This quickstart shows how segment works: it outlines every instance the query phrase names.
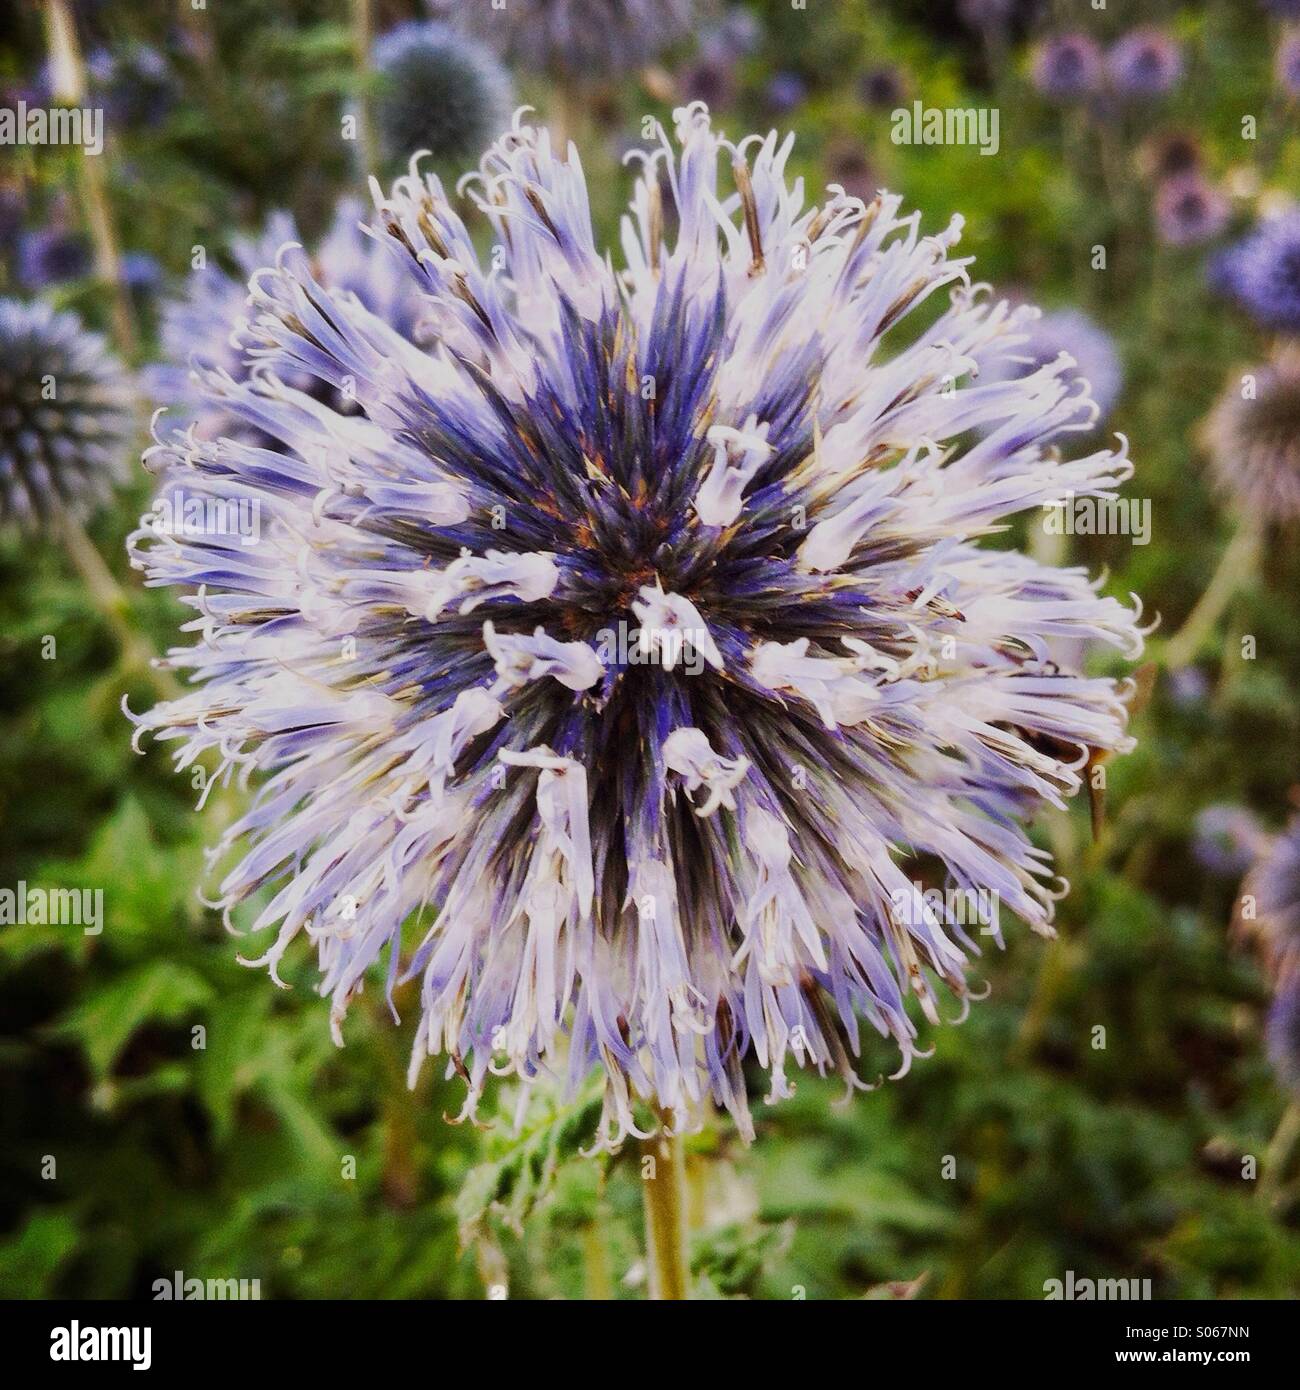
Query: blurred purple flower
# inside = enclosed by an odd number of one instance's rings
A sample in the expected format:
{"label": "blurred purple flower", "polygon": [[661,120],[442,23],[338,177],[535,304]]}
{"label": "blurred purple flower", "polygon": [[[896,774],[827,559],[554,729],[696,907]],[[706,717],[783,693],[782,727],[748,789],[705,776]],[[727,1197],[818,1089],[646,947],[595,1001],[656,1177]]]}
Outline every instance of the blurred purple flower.
{"label": "blurred purple flower", "polygon": [[1287,523],[1300,518],[1300,348],[1280,349],[1268,363],[1247,374],[1246,382],[1235,372],[1202,428],[1202,442],[1209,452],[1214,475],[1221,491],[1236,502],[1239,511],[1263,523]]}
{"label": "blurred purple flower", "polygon": [[1167,244],[1180,247],[1200,244],[1221,234],[1227,225],[1230,214],[1230,205],[1227,198],[1198,174],[1188,174],[1164,180],[1158,188],[1155,201],[1156,224],[1159,236]]}
{"label": "blurred purple flower", "polygon": [[18,242],[17,279],[26,289],[35,291],[85,277],[92,271],[93,259],[88,240],[80,234],[58,225],[22,233]]}
{"label": "blurred purple flower", "polygon": [[806,84],[801,76],[793,72],[783,71],[775,74],[769,81],[765,90],[766,103],[772,112],[779,115],[787,114],[800,104],[806,96]]}
{"label": "blurred purple flower", "polygon": [[858,89],[860,100],[868,107],[880,110],[892,110],[907,100],[908,89],[906,80],[900,69],[892,65],[880,65],[870,70],[859,80]]}
{"label": "blurred purple flower", "polygon": [[1212,287],[1233,298],[1264,328],[1300,336],[1300,208],[1293,208],[1281,214],[1262,220],[1241,240],[1217,257],[1209,268]]}
{"label": "blurred purple flower", "polygon": [[1198,862],[1212,873],[1227,877],[1238,877],[1246,871],[1257,856],[1265,838],[1257,818],[1244,806],[1228,803],[1216,803],[1202,809],[1197,815],[1192,840],[1192,852]]}
{"label": "blurred purple flower", "polygon": [[1300,1094],[1300,970],[1293,969],[1279,983],[1266,1017],[1265,1040],[1267,1055],[1281,1086],[1292,1093]]}
{"label": "blurred purple flower", "polygon": [[958,12],[963,21],[972,28],[993,28],[1006,26],[1016,8],[1017,0],[958,0]]}
{"label": "blurred purple flower", "polygon": [[1101,82],[1103,70],[1102,52],[1096,41],[1084,33],[1066,33],[1045,38],[1036,48],[1031,69],[1031,80],[1039,92],[1055,101],[1070,102],[1079,100],[1096,91]]}
{"label": "blurred purple flower", "polygon": [[1286,18],[1300,18],[1300,0],[1261,0],[1261,4],[1273,14]]}
{"label": "blurred purple flower", "polygon": [[138,43],[116,50],[98,49],[88,57],[86,65],[90,79],[92,97],[103,105],[107,123],[111,128],[130,131],[147,128],[162,120],[175,105],[179,97],[179,87],[165,57],[154,48]]}
{"label": "blurred purple flower", "polygon": [[1289,32],[1278,47],[1275,66],[1275,80],[1280,90],[1290,97],[1295,98],[1300,97],[1300,30]]}
{"label": "blurred purple flower", "polygon": [[1042,314],[1039,318],[1026,317],[1021,329],[1027,340],[1006,347],[1006,355],[993,361],[982,369],[981,380],[988,382],[1020,379],[1056,361],[1062,353],[1067,353],[1075,362],[1061,374],[1066,379],[1081,379],[1089,384],[1089,393],[1097,408],[1096,424],[1100,425],[1111,412],[1122,390],[1123,373],[1114,341],[1110,335],[1081,310],[1070,308]]}
{"label": "blurred purple flower", "polygon": [[755,53],[761,44],[763,36],[762,24],[754,13],[738,5],[729,8],[707,36],[723,51],[735,59],[745,58]]}
{"label": "blurred purple flower", "polygon": [[1177,84],[1183,73],[1183,57],[1181,45],[1165,32],[1154,27],[1142,27],[1131,31],[1119,39],[1107,53],[1106,65],[1111,84],[1118,93],[1136,99],[1149,99],[1165,95]]}
{"label": "blurred purple flower", "polygon": [[1202,668],[1192,665],[1187,665],[1168,672],[1168,684],[1170,699],[1179,709],[1191,709],[1203,703],[1209,696],[1211,689],[1211,683]]}

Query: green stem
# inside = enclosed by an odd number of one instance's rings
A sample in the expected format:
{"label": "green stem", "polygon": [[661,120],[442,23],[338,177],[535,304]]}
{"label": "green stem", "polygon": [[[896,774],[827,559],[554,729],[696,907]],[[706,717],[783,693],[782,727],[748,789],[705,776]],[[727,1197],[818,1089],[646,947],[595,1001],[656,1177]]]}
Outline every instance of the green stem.
{"label": "green stem", "polygon": [[1289,1159],[1300,1137],[1300,1102],[1293,1102],[1286,1109],[1265,1154],[1262,1165],[1263,1170],[1258,1191],[1262,1201],[1271,1202],[1279,1189]]}
{"label": "green stem", "polygon": [[[84,212],[94,248],[97,274],[111,289],[114,338],[121,352],[130,360],[135,360],[138,340],[133,311],[122,271],[120,251],[108,196],[101,155],[93,155],[83,148],[79,163],[79,174]],[[66,0],[46,0],[45,15],[54,96],[57,101],[80,107],[86,105],[86,71],[71,10]]]}
{"label": "green stem", "polygon": [[[643,1199],[645,1215],[647,1262],[649,1273],[649,1297],[657,1301],[683,1301],[689,1299],[689,1269],[687,1251],[684,1148],[680,1133],[669,1136],[661,1113],[659,1135],[641,1142]],[[652,1160],[647,1172],[646,1157]]]}
{"label": "green stem", "polygon": [[1208,587],[1180,629],[1169,641],[1164,652],[1164,665],[1172,671],[1191,663],[1219,620],[1235,592],[1254,573],[1260,550],[1260,533],[1254,521],[1243,519],[1235,535],[1225,551]]}
{"label": "green stem", "polygon": [[379,162],[373,126],[369,88],[372,29],[371,0],[351,0],[351,23],[354,58],[362,85],[356,103],[359,154],[362,167],[360,171],[363,180],[379,171]]}
{"label": "green stem", "polygon": [[129,600],[77,518],[65,508],[60,507],[56,521],[57,531],[67,553],[95,604],[109,626],[129,672],[148,674],[162,698],[174,698],[182,693],[180,685],[170,673],[154,665],[155,653],[131,623]]}

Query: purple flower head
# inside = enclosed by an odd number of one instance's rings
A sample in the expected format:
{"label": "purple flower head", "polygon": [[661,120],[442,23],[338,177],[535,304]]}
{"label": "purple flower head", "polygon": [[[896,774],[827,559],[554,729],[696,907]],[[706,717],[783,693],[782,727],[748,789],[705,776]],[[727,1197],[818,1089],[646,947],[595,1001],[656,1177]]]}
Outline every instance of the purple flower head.
{"label": "purple flower head", "polygon": [[[338,1036],[350,1001],[382,957],[388,983],[421,981],[413,1072],[432,1054],[468,1082],[468,1118],[490,1073],[605,1078],[604,1144],[635,1131],[636,1096],[687,1117],[711,1095],[751,1138],[745,1063],[767,1070],[772,1099],[789,1094],[788,1068],[835,1070],[856,1090],[878,1071],[862,1054],[865,1028],[896,1043],[904,1071],[920,1050],[909,1000],[936,1026],[949,993],[965,1011],[967,955],[1000,938],[996,908],[1046,934],[1063,886],[1023,822],[1081,789],[1090,749],[1127,750],[1125,687],[1054,662],[1051,648],[1096,639],[1136,656],[1139,617],[1075,569],[1057,569],[980,540],[1063,493],[1108,497],[1132,470],[1124,452],[1059,449],[1094,413],[1085,389],[1053,363],[1017,382],[985,383],[980,371],[1028,317],[970,285],[958,219],[928,236],[893,194],[805,206],[802,181],[786,179],[792,138],[723,139],[696,103],[645,157],[615,259],[594,236],[583,168],[519,115],[463,187],[492,240],[466,224],[438,178],[413,172],[378,201],[377,231],[426,299],[434,328],[427,350],[322,281],[299,248],[256,276],[243,342],[260,369],[246,383],[210,373],[215,403],[279,438],[280,450],[165,436],[149,462],[192,496],[259,501],[262,539],[137,532],[131,554],[152,585],[180,585],[199,609],[197,640],[168,658],[191,677],[186,694],[136,717],[138,733],[175,741],[178,768],[211,754],[258,782],[256,800],[216,847],[219,905],[269,942],[257,961],[276,975],[287,950],[315,947]],[[355,415],[283,384],[286,373],[354,387]],[[942,864],[957,894],[925,893],[909,864]],[[980,930],[956,901],[984,903]],[[663,169],[677,215],[661,208]]]}
{"label": "purple flower head", "polygon": [[130,379],[100,336],[87,332],[75,314],[56,311],[47,303],[0,299],[0,525],[55,526],[62,511],[88,515],[130,471],[128,458],[135,421]]}
{"label": "purple flower head", "polygon": [[1110,49],[1106,58],[1107,71],[1112,85],[1119,94],[1135,99],[1148,99],[1166,95],[1177,83],[1183,74],[1183,54],[1179,43],[1161,30],[1151,27],[1143,27],[1131,31],[1119,39]]}
{"label": "purple flower head", "polygon": [[45,228],[25,232],[18,238],[17,277],[23,288],[35,291],[82,278],[90,274],[93,264],[89,243],[81,234],[56,224]]}
{"label": "purple flower head", "polygon": [[165,117],[175,106],[179,95],[177,82],[164,56],[155,49],[142,44],[134,44],[119,50],[97,49],[87,60],[93,95],[104,107],[106,121],[111,129],[136,130],[150,127]]}
{"label": "purple flower head", "polygon": [[1273,969],[1278,977],[1293,976],[1300,971],[1300,814],[1292,816],[1282,831],[1272,839],[1243,885],[1244,894],[1254,897],[1257,926],[1268,952]]}
{"label": "purple flower head", "polygon": [[808,91],[804,79],[794,72],[784,71],[775,74],[769,81],[765,90],[765,97],[767,105],[774,114],[781,115],[788,114],[803,102]]}
{"label": "purple flower head", "polygon": [[1270,1062],[1282,1087],[1288,1091],[1300,1095],[1300,971],[1292,970],[1280,983],[1267,1015],[1265,1027],[1265,1045]]}
{"label": "purple flower head", "polygon": [[972,28],[999,28],[1005,26],[1010,20],[1016,7],[1016,0],[958,0],[958,11],[963,21]]}
{"label": "purple flower head", "polygon": [[865,106],[880,110],[891,110],[906,100],[908,91],[906,81],[901,71],[892,65],[882,65],[872,69],[860,79],[858,86],[859,97]]}
{"label": "purple flower head", "polygon": [[1300,517],[1300,349],[1281,349],[1266,365],[1234,375],[1205,423],[1203,434],[1219,489],[1236,503],[1241,512],[1267,522],[1288,523]]}
{"label": "purple flower head", "polygon": [[1198,862],[1213,873],[1224,876],[1240,877],[1255,859],[1263,839],[1261,828],[1253,814],[1245,807],[1228,803],[1216,803],[1201,809],[1196,819],[1192,845],[1193,853]]}
{"label": "purple flower head", "polygon": [[1204,671],[1196,666],[1184,666],[1168,672],[1168,682],[1170,697],[1175,706],[1181,709],[1193,709],[1205,702],[1211,693],[1211,685]]}
{"label": "purple flower head", "polygon": [[429,11],[489,44],[513,64],[556,77],[585,79],[636,72],[691,32],[696,17],[694,0],[506,0],[498,7],[490,0],[428,0]]}
{"label": "purple flower head", "polygon": [[735,61],[753,55],[762,44],[763,30],[760,21],[752,12],[738,5],[733,5],[725,11],[722,17],[710,32],[707,40]]}
{"label": "purple flower head", "polygon": [[[241,383],[249,378],[252,365],[230,338],[245,315],[251,277],[261,268],[273,264],[283,246],[301,241],[292,216],[282,212],[274,214],[261,234],[237,239],[230,248],[235,274],[211,262],[190,274],[183,293],[163,308],[160,331],[164,362],[148,371],[149,386],[158,403],[174,410],[205,439],[233,432],[267,441],[265,436],[200,387],[201,377],[218,371]],[[360,226],[366,210],[358,200],[343,200],[336,210],[331,227],[318,246],[313,262],[317,276],[337,293],[357,296],[364,305],[404,336],[415,337],[421,297],[409,276],[403,275],[379,243]],[[311,387],[311,378],[298,377],[296,384]]]}
{"label": "purple flower head", "polygon": [[504,122],[512,99],[510,81],[504,68],[488,48],[443,23],[413,21],[399,25],[375,41],[371,60],[376,74],[375,120],[386,157],[404,162],[419,151],[426,151],[436,159],[461,161],[478,152]]}
{"label": "purple flower head", "polygon": [[1264,328],[1293,335],[1300,334],[1300,207],[1262,221],[1244,238],[1215,261],[1210,275],[1215,288],[1233,298]]}
{"label": "purple flower head", "polygon": [[1226,197],[1196,173],[1167,179],[1158,188],[1155,201],[1155,217],[1158,234],[1164,242],[1175,247],[1196,245],[1220,235],[1226,227],[1230,214],[1230,206]]}
{"label": "purple flower head", "polygon": [[1300,97],[1300,29],[1288,34],[1279,45],[1275,65],[1275,78],[1278,88],[1289,97],[1294,98]]}
{"label": "purple flower head", "polygon": [[1159,133],[1145,142],[1139,154],[1139,165],[1144,175],[1160,181],[1200,173],[1204,156],[1200,140],[1193,132],[1182,130],[1170,130]]}
{"label": "purple flower head", "polygon": [[1270,12],[1283,18],[1300,19],[1300,0],[1261,0],[1261,4]]}
{"label": "purple flower head", "polygon": [[1040,93],[1056,101],[1065,102],[1077,101],[1095,92],[1102,82],[1103,60],[1100,47],[1090,36],[1080,33],[1067,33],[1049,37],[1041,42],[1035,51],[1031,71],[1032,83]]}
{"label": "purple flower head", "polygon": [[1021,322],[1019,340],[1008,339],[1002,355],[992,360],[985,369],[985,380],[1002,381],[1021,379],[1054,363],[1065,353],[1072,361],[1060,367],[1062,378],[1086,381],[1089,395],[1096,408],[1096,424],[1100,425],[1111,412],[1123,388],[1123,371],[1113,338],[1086,314],[1076,309],[1063,309],[1035,317],[1036,311],[1029,311]]}

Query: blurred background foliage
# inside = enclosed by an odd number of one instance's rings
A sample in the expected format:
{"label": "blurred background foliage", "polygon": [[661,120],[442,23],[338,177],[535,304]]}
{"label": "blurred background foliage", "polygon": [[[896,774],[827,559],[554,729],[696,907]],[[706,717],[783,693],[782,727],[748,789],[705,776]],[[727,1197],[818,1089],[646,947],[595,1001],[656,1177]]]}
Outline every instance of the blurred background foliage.
{"label": "blurred background foliage", "polygon": [[[637,1155],[586,1159],[596,1102],[536,1095],[518,1133],[508,1090],[490,1128],[451,1127],[461,1087],[427,1070],[413,1095],[404,1086],[413,1009],[395,1027],[378,997],[350,1019],[346,1048],[336,1050],[304,968],[283,993],[235,960],[241,946],[195,895],[211,830],[161,749],[136,756],[118,704],[152,699],[147,677],[121,669],[113,640],[55,545],[0,536],[0,881],[103,888],[108,926],[100,937],[43,925],[0,928],[0,1294],[146,1296],[155,1277],[260,1278],[263,1297],[476,1297],[503,1283],[514,1297],[642,1295]],[[1107,825],[1094,843],[1085,805],[1043,823],[1073,885],[1052,944],[1009,930],[1007,949],[983,961],[990,992],[907,1078],[841,1108],[837,1088],[803,1076],[794,1101],[758,1110],[759,1142],[747,1153],[720,1123],[690,1141],[699,1290],[718,1297],[1040,1297],[1049,1277],[1150,1278],[1157,1297],[1293,1296],[1300,1287],[1300,1178],[1283,1153],[1268,1184],[1253,1177],[1288,1104],[1263,1055],[1264,971],[1228,928],[1241,869],[1198,848],[1197,813],[1225,802],[1273,832],[1285,821],[1300,767],[1300,569],[1294,530],[1270,532],[1260,572],[1230,604],[1219,641],[1176,676],[1162,669],[1136,726],[1137,752],[1110,765]],[[786,123],[798,133],[792,166],[809,184],[900,189],[933,231],[960,210],[979,278],[1052,307],[1081,306],[1115,338],[1126,383],[1109,425],[1129,436],[1138,470],[1129,493],[1152,499],[1154,541],[1074,536],[1069,553],[1177,627],[1203,590],[1234,525],[1208,482],[1195,431],[1230,373],[1267,351],[1261,331],[1211,293],[1206,268],[1215,247],[1300,191],[1300,121],[1272,77],[1282,27],[1256,0],[1005,3],[995,24],[954,0],[767,0],[745,5],[758,28],[721,75],[701,70],[718,8],[650,71],[559,92],[543,77],[514,73],[519,98],[565,113],[587,169],[600,242],[611,243],[631,180],[619,157],[684,96],[707,93],[729,134]],[[105,170],[124,251],[155,270],[136,292],[141,365],[155,356],[160,297],[181,285],[195,244],[222,249],[282,206],[313,236],[341,193],[363,191],[355,145],[340,137],[340,111],[364,94],[345,3],[120,0],[75,7],[83,49],[117,54],[141,45],[163,58],[161,98],[142,118],[111,120]],[[1062,107],[1031,82],[1034,44],[1057,30],[1086,29],[1105,45],[1140,21],[1159,24],[1184,47],[1184,77],[1162,101]],[[56,217],[78,226],[74,150],[4,148],[0,188],[22,207],[0,250],[0,292],[22,293],[16,246]],[[1162,240],[1153,215],[1152,141],[1185,133],[1230,212],[1221,237],[1182,247]],[[890,109],[913,101],[1001,110],[1001,152],[890,143]],[[145,475],[92,523],[92,536],[130,591],[134,616],[161,650],[175,636],[175,600],[133,584],[120,543],[150,498]],[[0,88],[37,91],[45,58],[40,5],[20,4],[0,17]],[[107,328],[110,295],[89,273],[38,288]],[[371,16],[376,32],[422,13],[415,3],[381,0]],[[891,1068],[883,1050],[864,1059],[864,1076]],[[1240,634],[1256,636],[1256,659],[1238,657]]]}

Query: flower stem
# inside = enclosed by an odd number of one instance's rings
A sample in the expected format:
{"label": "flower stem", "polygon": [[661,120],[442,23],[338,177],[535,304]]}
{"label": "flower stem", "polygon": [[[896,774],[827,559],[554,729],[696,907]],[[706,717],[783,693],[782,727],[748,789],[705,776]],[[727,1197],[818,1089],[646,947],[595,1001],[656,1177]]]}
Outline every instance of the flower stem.
{"label": "flower stem", "polygon": [[689,1299],[689,1267],[686,1244],[685,1166],[683,1141],[680,1133],[668,1135],[664,1117],[661,1113],[659,1134],[641,1143],[643,1197],[650,1299],[658,1301],[683,1301]]}
{"label": "flower stem", "polygon": [[76,517],[65,508],[60,507],[56,519],[57,530],[65,550],[82,579],[96,607],[108,624],[129,672],[149,675],[161,697],[172,698],[183,692],[171,673],[154,665],[154,652],[131,623],[129,599]]}
{"label": "flower stem", "polygon": [[1263,1170],[1258,1190],[1260,1198],[1266,1202],[1271,1202],[1279,1189],[1290,1157],[1300,1137],[1300,1102],[1293,1102],[1286,1109],[1265,1154],[1262,1165]]}
{"label": "flower stem", "polygon": [[363,182],[369,175],[378,173],[379,163],[373,125],[369,87],[370,77],[370,53],[372,41],[371,0],[351,0],[351,27],[354,59],[363,86],[356,101],[358,148],[361,166],[360,172]]}
{"label": "flower stem", "polygon": [[[97,274],[111,289],[114,338],[119,349],[128,360],[134,360],[139,341],[129,295],[122,272],[120,253],[103,171],[102,157],[83,149],[79,160],[79,174],[84,212],[94,247]],[[53,88],[56,101],[74,106],[84,106],[86,97],[86,71],[71,10],[66,0],[46,0],[45,13]]]}
{"label": "flower stem", "polygon": [[1193,661],[1239,587],[1254,573],[1260,550],[1260,533],[1254,521],[1243,519],[1222,557],[1209,585],[1182,626],[1165,647],[1164,663],[1168,669],[1177,670]]}

